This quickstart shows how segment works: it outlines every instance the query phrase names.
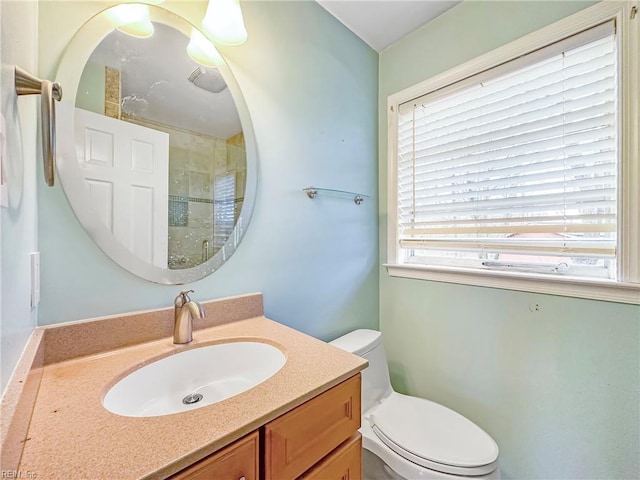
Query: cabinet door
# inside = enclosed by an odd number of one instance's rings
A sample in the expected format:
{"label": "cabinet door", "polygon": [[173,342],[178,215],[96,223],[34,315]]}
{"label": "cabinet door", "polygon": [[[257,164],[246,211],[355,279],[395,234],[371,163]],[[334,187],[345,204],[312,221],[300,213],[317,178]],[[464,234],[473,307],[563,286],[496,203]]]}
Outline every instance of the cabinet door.
{"label": "cabinet door", "polygon": [[259,447],[258,432],[253,432],[232,444],[198,462],[173,476],[170,480],[259,480],[258,463]]}
{"label": "cabinet door", "polygon": [[360,426],[361,416],[361,404],[360,390],[361,378],[358,374],[265,425],[265,480],[292,480],[298,477],[327,455],[346,440],[353,436]]}
{"label": "cabinet door", "polygon": [[360,480],[362,476],[362,442],[361,435],[358,433],[345,442],[328,456],[301,477],[300,480]]}

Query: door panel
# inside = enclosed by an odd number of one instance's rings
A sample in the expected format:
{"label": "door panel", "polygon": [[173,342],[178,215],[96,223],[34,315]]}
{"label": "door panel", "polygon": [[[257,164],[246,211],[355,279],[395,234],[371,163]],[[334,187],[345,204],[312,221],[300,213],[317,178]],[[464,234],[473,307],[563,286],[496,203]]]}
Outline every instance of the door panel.
{"label": "door panel", "polygon": [[167,268],[168,244],[168,183],[169,161],[169,134],[76,108],[75,112],[76,138],[83,140],[84,144],[76,145],[85,180],[88,185],[94,210],[103,223],[119,241],[143,260],[163,268]]}

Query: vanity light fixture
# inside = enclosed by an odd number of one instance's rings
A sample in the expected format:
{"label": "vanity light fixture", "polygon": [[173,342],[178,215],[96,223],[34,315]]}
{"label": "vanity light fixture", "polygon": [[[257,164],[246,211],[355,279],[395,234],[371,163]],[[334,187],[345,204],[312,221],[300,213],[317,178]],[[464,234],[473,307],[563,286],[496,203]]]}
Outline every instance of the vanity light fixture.
{"label": "vanity light fixture", "polygon": [[202,27],[205,34],[214,41],[226,45],[239,45],[245,42],[247,38],[247,32],[244,23],[241,8],[238,0],[209,0],[205,16],[202,21]]}
{"label": "vanity light fixture", "polygon": [[107,13],[109,19],[116,28],[124,33],[137,38],[147,38],[152,36],[154,31],[153,25],[150,19],[149,9],[147,5],[139,4],[121,4],[109,9]]}
{"label": "vanity light fixture", "polygon": [[192,28],[190,40],[187,48],[187,52],[190,58],[197,63],[205,67],[216,67],[223,63],[223,59],[211,41],[206,38],[200,31],[195,28]]}

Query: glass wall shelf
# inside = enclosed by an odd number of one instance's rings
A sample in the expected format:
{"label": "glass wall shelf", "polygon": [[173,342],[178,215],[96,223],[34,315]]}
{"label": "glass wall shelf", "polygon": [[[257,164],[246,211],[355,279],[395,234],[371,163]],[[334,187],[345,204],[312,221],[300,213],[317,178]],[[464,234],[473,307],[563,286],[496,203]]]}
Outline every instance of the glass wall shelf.
{"label": "glass wall shelf", "polygon": [[335,189],[322,188],[310,186],[302,189],[302,191],[306,192],[307,196],[312,199],[319,195],[330,196],[332,197],[352,199],[356,205],[360,205],[364,200],[366,198],[370,198],[369,195],[353,192]]}

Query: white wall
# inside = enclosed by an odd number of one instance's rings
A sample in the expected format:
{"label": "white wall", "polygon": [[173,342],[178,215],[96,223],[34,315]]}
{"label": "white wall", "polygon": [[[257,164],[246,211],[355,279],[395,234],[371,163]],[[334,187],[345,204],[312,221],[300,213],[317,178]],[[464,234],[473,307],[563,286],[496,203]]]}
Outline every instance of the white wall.
{"label": "white wall", "polygon": [[15,64],[33,74],[37,74],[38,20],[38,5],[36,1],[17,1],[1,0],[0,5],[1,29],[1,51],[0,108],[6,120],[7,140],[6,178],[10,203],[8,208],[0,207],[0,241],[1,245],[0,302],[1,387],[3,391],[29,336],[36,324],[36,310],[30,308],[30,252],[37,250],[37,224],[36,167],[40,168],[40,148],[37,143],[39,96],[33,96],[17,98],[15,94],[14,69]]}
{"label": "white wall", "polygon": [[[435,400],[460,412],[489,432],[500,446],[500,461],[505,479],[637,479],[640,471],[640,310],[638,306],[504,290],[389,277],[382,267],[380,273],[380,323],[385,339],[394,384],[399,390]],[[380,231],[381,264],[386,261],[386,96],[447,70],[586,7],[593,2],[559,1],[465,1],[380,54]],[[530,304],[540,304],[540,311],[530,311]]]}

